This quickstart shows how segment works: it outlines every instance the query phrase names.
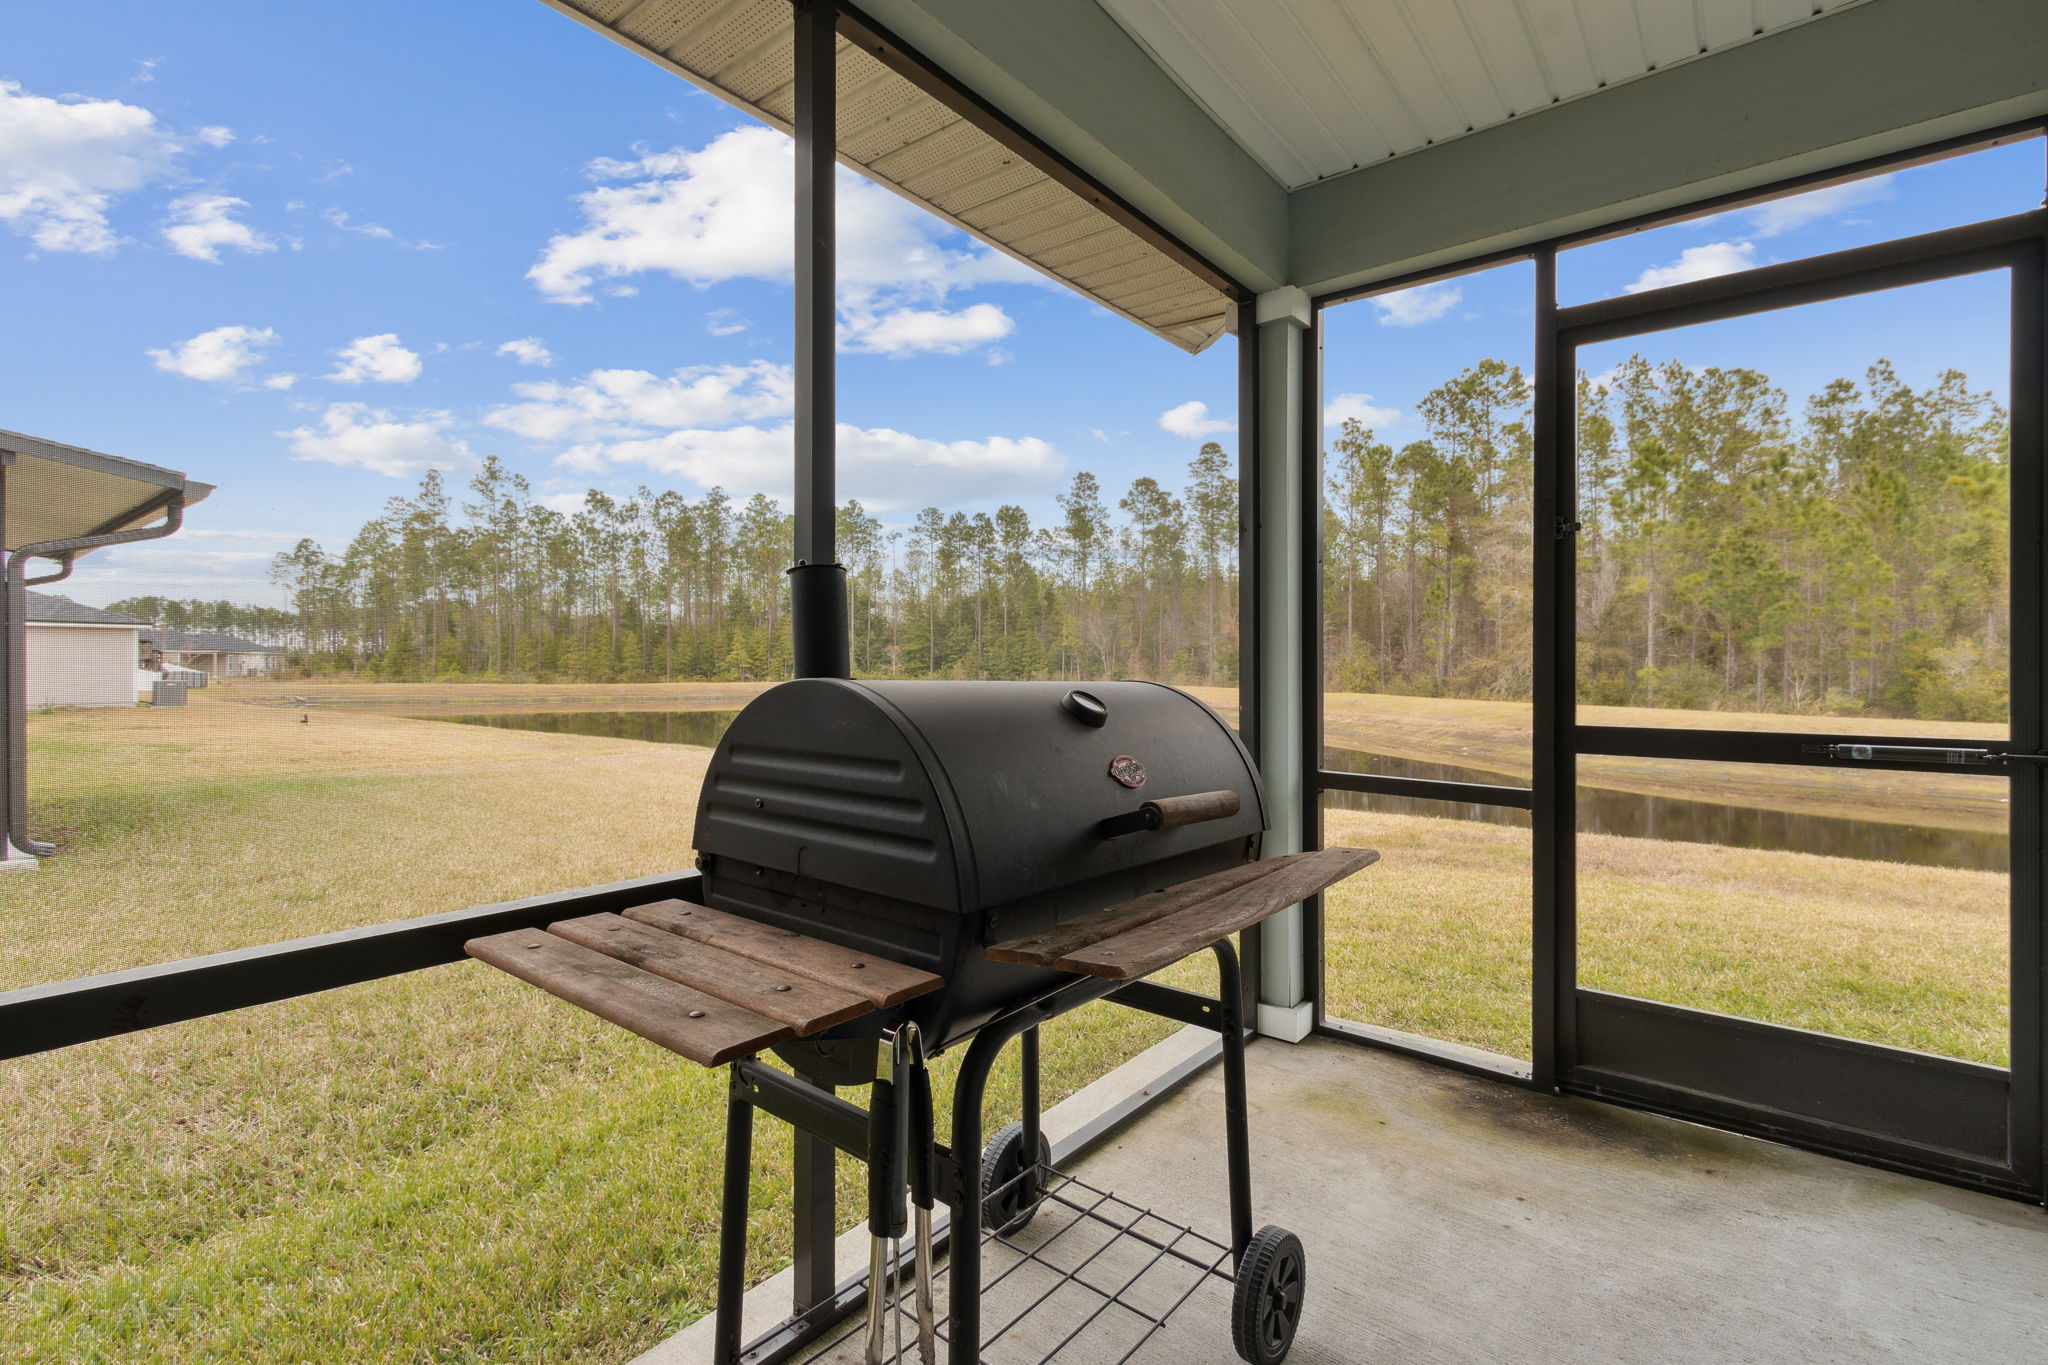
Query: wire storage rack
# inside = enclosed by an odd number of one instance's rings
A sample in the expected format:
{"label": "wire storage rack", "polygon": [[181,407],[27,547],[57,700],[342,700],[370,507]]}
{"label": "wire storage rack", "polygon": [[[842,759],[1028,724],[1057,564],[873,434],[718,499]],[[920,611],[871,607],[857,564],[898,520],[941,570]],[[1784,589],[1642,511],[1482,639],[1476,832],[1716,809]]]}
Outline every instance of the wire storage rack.
{"label": "wire storage rack", "polygon": [[[1228,1245],[1049,1166],[1026,1167],[987,1195],[986,1202],[1020,1208],[1009,1224],[983,1231],[984,1336],[980,1356],[985,1365],[1142,1365],[1140,1351],[1164,1332],[1172,1316],[1208,1286],[1227,1305],[1235,1271]],[[906,1287],[899,1282],[890,1288],[888,1365],[919,1363],[918,1326]],[[863,1361],[866,1323],[858,1321],[828,1340],[811,1361],[824,1365]],[[951,1258],[933,1276],[943,1293]],[[947,1343],[946,1314],[940,1313],[936,1336]]]}

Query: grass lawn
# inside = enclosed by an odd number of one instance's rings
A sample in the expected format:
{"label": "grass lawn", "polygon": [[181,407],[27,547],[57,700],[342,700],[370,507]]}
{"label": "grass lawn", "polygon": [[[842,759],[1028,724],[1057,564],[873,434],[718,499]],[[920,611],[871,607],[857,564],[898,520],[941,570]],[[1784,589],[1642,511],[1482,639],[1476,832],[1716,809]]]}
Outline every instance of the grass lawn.
{"label": "grass lawn", "polygon": [[[0,1361],[379,1361],[614,1362],[643,1349],[710,1306],[723,1081],[485,967],[461,964],[0,1065]],[[183,710],[58,713],[31,718],[36,825],[67,850],[40,870],[0,881],[10,933],[0,944],[0,985],[9,987],[683,867],[706,750],[443,724],[338,708],[300,711],[238,704],[232,689],[208,691]],[[1048,1090],[1066,1094],[1171,1028],[1103,1005],[1048,1031]],[[755,1272],[786,1262],[786,1129],[760,1124]]]}
{"label": "grass lawn", "polygon": [[[617,1362],[709,1308],[722,1081],[489,969],[465,963],[0,1065],[0,1361]],[[267,684],[199,692],[186,709],[41,714],[30,721],[37,830],[66,849],[40,871],[0,880],[0,989],[683,867],[707,750],[437,723],[409,716],[519,707],[567,710],[734,707],[755,689],[728,685],[545,689]],[[1988,1061],[2004,1058],[2004,882],[2002,876],[1600,837],[1583,845],[1587,984]],[[1332,811],[1330,839],[1381,848],[1387,860],[1330,896],[1329,991],[1332,1014],[1527,1054],[1528,831],[1462,822]],[[1167,1032],[1170,1026],[1098,1005],[1048,1032],[1048,1090],[1064,1095]],[[755,1272],[786,1261],[786,1129],[758,1125]],[[1419,758],[1514,739],[1502,710],[1453,725],[1429,705],[1412,709]]]}
{"label": "grass lawn", "polygon": [[[2003,874],[1604,836],[1581,836],[1579,980],[1594,988],[2005,1066],[2008,1052],[2007,879]],[[1525,1060],[1529,1055],[1530,835],[1528,829],[1426,817],[1331,811],[1326,816],[1327,841],[1377,847],[1386,861],[1326,895],[1326,1009],[1333,1016],[1444,1038]]]}

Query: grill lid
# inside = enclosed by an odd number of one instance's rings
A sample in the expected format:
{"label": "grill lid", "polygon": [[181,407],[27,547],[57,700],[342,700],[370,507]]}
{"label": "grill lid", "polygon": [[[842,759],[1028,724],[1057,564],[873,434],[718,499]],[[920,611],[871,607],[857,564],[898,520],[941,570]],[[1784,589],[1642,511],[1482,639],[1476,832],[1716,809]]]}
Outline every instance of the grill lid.
{"label": "grill lid", "polygon": [[[943,910],[970,913],[1258,834],[1266,824],[1263,790],[1247,752],[1221,716],[1187,693],[1155,683],[880,682],[804,679],[763,692],[735,719],[712,757],[699,806],[695,840],[698,851]],[[1238,795],[1238,810],[1221,818],[1105,839],[1102,824],[1132,814],[1143,802],[1225,791]]]}

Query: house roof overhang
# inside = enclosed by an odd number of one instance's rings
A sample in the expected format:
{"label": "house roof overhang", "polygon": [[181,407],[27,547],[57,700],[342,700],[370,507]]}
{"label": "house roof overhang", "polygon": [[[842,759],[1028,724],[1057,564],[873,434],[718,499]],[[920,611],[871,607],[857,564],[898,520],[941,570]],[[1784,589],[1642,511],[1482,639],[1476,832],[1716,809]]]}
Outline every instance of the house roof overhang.
{"label": "house roof overhang", "polygon": [[[836,62],[839,99],[838,158],[842,163],[1011,256],[1190,352],[1199,352],[1229,328],[1234,306],[1268,282],[1243,259],[1219,261],[1160,223],[1124,194],[867,14],[848,6],[842,12]],[[791,0],[542,0],[555,9],[784,132],[795,115]],[[1235,148],[1091,2],[1102,37],[1114,37],[1134,69],[1149,73],[1154,94],[1170,98],[1215,146]],[[1278,203],[1279,188],[1238,153],[1248,177]],[[1268,227],[1275,252],[1283,239],[1277,219]]]}
{"label": "house roof overhang", "polygon": [[10,552],[23,546],[126,530],[155,520],[174,497],[188,505],[204,499],[214,488],[165,468],[0,429],[0,462],[5,464],[5,519],[0,528],[0,547]]}

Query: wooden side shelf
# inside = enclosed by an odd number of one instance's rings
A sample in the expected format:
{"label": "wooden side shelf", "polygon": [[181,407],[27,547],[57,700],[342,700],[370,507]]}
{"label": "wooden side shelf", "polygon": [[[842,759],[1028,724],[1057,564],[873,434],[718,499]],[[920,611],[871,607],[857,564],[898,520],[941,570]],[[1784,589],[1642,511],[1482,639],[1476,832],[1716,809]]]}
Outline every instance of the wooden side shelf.
{"label": "wooden side shelf", "polygon": [[990,960],[1044,967],[1113,980],[1130,980],[1150,974],[1311,896],[1378,861],[1375,850],[1334,848],[1260,861],[1220,872],[1065,922],[1045,933],[990,946],[983,953]]}
{"label": "wooden side shelf", "polygon": [[468,941],[466,952],[704,1066],[716,1066],[792,1038],[807,1036],[936,989],[944,982],[936,975],[698,905],[672,900],[629,909],[622,914],[596,914]]}

